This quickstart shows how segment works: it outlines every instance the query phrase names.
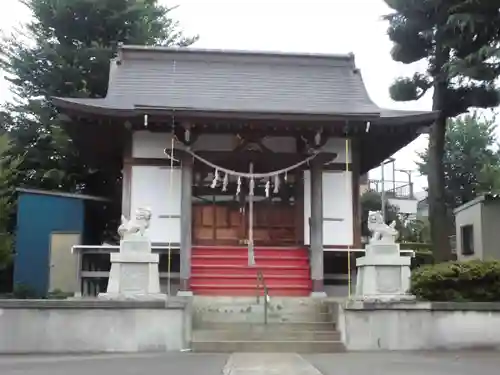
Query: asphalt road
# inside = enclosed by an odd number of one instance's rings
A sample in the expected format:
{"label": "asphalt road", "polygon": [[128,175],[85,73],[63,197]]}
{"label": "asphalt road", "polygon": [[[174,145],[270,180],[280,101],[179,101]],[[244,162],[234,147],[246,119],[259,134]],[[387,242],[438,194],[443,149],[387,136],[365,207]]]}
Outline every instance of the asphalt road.
{"label": "asphalt road", "polygon": [[[0,356],[0,375],[144,375],[168,374],[177,375],[220,375],[229,357],[229,355],[180,353],[170,353],[166,354],[121,355],[69,356]],[[472,374],[489,375],[500,375],[500,352],[471,351],[469,352],[388,353],[359,353],[307,355],[303,357],[325,375],[453,375],[468,375]],[[256,372],[251,375],[261,375]]]}

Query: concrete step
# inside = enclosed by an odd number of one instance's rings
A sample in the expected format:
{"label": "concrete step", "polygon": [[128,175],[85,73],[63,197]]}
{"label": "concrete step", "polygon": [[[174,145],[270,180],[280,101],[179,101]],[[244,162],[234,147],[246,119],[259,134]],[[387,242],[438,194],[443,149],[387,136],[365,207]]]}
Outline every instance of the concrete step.
{"label": "concrete step", "polygon": [[245,332],[254,329],[263,329],[278,333],[282,332],[299,331],[336,331],[336,323],[327,322],[304,322],[270,323],[266,325],[260,322],[258,323],[241,323],[219,322],[201,322],[201,324],[196,324],[192,327],[196,330],[198,329],[203,330],[216,330],[225,331],[229,330],[237,332]]}
{"label": "concrete step", "polygon": [[[309,297],[291,297],[278,296],[274,297],[271,297],[270,304],[283,309],[290,308],[296,309],[299,308],[306,308],[329,307],[336,305],[336,303],[322,299]],[[223,306],[229,306],[252,305],[256,303],[256,295],[252,296],[194,296],[193,303],[196,306],[208,306],[212,307]]]}
{"label": "concrete step", "polygon": [[[272,306],[282,310],[285,309],[302,310],[306,309],[311,310],[331,308],[336,305],[333,303],[306,297],[281,297],[270,297],[269,304]],[[236,307],[254,305],[257,303],[257,295],[241,297],[222,296],[218,297],[212,296],[194,296],[193,305],[197,307]]]}
{"label": "concrete step", "polygon": [[[248,312],[211,312],[213,311],[194,312],[194,322],[232,322],[236,323],[241,322],[245,322],[264,323],[264,312],[252,310]],[[290,322],[335,322],[331,313],[307,313],[285,312],[278,312],[268,311],[267,318],[268,322],[281,322],[285,323]]]}
{"label": "concrete step", "polygon": [[[263,311],[264,307],[264,297],[260,297],[260,303],[256,303],[256,298],[252,298],[252,303],[226,304],[194,304],[193,307],[196,312],[240,312]],[[311,305],[283,306],[272,299],[268,304],[268,311],[271,312],[290,313],[307,314],[330,313],[332,309],[327,305]]]}
{"label": "concrete step", "polygon": [[232,341],[192,341],[191,346],[193,352],[217,353],[252,352],[257,352],[302,353],[324,353],[345,352],[345,347],[343,343],[339,341]]}
{"label": "concrete step", "polygon": [[193,341],[232,341],[236,340],[255,341],[331,341],[340,341],[340,332],[332,330],[323,331],[303,330],[297,330],[293,329],[289,330],[257,329],[253,328],[246,330],[197,330],[193,331]]}

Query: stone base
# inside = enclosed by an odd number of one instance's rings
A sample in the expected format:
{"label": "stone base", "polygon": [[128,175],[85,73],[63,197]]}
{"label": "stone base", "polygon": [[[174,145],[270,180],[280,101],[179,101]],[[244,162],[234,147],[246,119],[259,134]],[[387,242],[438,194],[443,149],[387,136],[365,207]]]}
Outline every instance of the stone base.
{"label": "stone base", "polygon": [[124,301],[156,301],[160,300],[165,301],[167,300],[167,295],[160,293],[153,294],[125,293],[119,294],[121,293],[99,293],[98,298],[103,300]]}
{"label": "stone base", "polygon": [[310,294],[311,299],[312,298],[316,298],[320,299],[321,298],[325,298],[327,297],[327,293],[323,291],[324,292],[314,291]]}
{"label": "stone base", "polygon": [[399,252],[399,244],[385,243],[369,244],[366,250],[366,256],[356,259],[357,273],[356,292],[353,299],[367,301],[400,301],[408,299],[408,291],[410,287],[410,282],[411,270],[410,272],[411,259],[405,256],[401,256]]}
{"label": "stone base", "polygon": [[193,292],[191,291],[180,290],[177,292],[177,296],[182,297],[193,297]]}
{"label": "stone base", "polygon": [[357,301],[373,303],[382,302],[382,303],[405,302],[411,302],[416,300],[416,296],[409,294],[378,294],[376,295],[372,295],[354,296],[351,300]]}
{"label": "stone base", "polygon": [[98,295],[102,298],[118,300],[144,300],[165,299],[167,296],[160,292],[159,270],[158,268],[159,260],[159,254],[151,254],[151,244],[148,238],[142,237],[133,237],[120,241],[120,253],[112,253],[110,257],[111,263],[111,267],[107,289],[105,294]]}

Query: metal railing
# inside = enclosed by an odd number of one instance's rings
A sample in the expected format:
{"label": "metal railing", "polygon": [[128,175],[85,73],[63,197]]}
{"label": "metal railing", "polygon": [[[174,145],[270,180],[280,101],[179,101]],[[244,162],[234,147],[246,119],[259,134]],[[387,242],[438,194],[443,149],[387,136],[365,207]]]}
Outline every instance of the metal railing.
{"label": "metal railing", "polygon": [[368,188],[379,193],[383,192],[382,191],[382,185],[384,190],[387,197],[388,198],[411,199],[415,199],[413,185],[413,183],[411,183],[400,181],[392,181],[384,180],[384,183],[382,184],[382,180],[374,180],[370,179],[368,182]]}
{"label": "metal railing", "polygon": [[260,287],[262,286],[264,293],[264,324],[267,325],[268,321],[268,312],[269,294],[268,290],[263,273],[261,269],[257,269],[257,303],[260,304]]}
{"label": "metal railing", "polygon": [[[118,245],[73,245],[71,251],[76,257],[77,268],[76,271],[76,284],[78,287],[77,296],[95,296],[104,291],[103,287],[107,283],[103,281],[108,279],[110,270],[109,254],[119,252],[120,248]],[[180,280],[180,272],[160,272],[159,273],[160,280]],[[151,252],[165,256],[168,254],[169,246],[153,245]],[[169,248],[174,252],[179,252],[179,245],[173,245]],[[98,256],[107,256],[105,261]]]}

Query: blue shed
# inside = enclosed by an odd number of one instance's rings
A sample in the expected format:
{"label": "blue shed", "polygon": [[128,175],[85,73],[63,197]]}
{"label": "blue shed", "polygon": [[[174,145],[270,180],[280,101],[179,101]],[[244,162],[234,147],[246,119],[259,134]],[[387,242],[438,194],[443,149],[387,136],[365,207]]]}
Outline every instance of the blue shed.
{"label": "blue shed", "polygon": [[[25,189],[18,189],[17,225],[16,236],[16,250],[14,266],[14,285],[22,285],[34,291],[41,296],[46,295],[50,288],[54,277],[60,278],[54,282],[58,285],[67,283],[70,289],[77,287],[69,285],[76,280],[76,269],[77,265],[72,263],[76,258],[71,252],[72,245],[84,243],[86,234],[85,222],[86,214],[86,205],[88,201],[106,201],[105,199],[83,195]],[[51,272],[58,274],[52,277]]]}

